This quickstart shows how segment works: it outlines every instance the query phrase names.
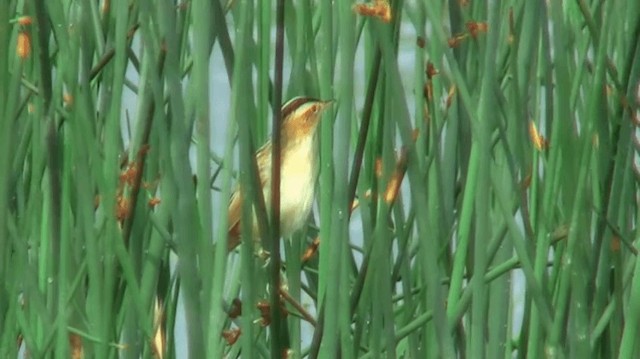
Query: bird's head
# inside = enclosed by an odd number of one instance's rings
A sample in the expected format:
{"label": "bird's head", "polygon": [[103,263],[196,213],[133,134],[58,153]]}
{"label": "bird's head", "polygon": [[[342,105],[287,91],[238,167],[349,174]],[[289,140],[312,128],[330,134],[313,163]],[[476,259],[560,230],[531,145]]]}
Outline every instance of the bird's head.
{"label": "bird's head", "polygon": [[300,140],[314,135],[323,112],[333,101],[324,101],[308,97],[295,97],[283,105],[282,112],[281,134],[283,142]]}

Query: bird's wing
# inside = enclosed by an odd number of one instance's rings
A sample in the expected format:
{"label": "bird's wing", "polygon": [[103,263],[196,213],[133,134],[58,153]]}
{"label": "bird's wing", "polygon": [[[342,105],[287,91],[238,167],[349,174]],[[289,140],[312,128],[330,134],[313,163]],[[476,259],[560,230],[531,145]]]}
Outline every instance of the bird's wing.
{"label": "bird's wing", "polygon": [[242,197],[240,191],[240,187],[241,186],[237,185],[235,190],[230,199],[228,210],[228,221],[229,225],[228,230],[229,239],[228,246],[228,250],[231,251],[239,245],[240,241],[240,218],[242,202]]}
{"label": "bird's wing", "polygon": [[[228,246],[228,250],[230,251],[236,248],[240,243],[240,220],[242,209],[242,195],[240,189],[240,185],[238,184],[230,199],[228,210],[228,221],[229,225],[228,230],[229,239]],[[270,175],[271,167],[271,144],[269,140],[256,152],[256,158],[258,165],[258,172],[260,180],[260,188],[264,187]]]}
{"label": "bird's wing", "polygon": [[[270,179],[271,175],[271,165],[272,163],[271,158],[272,150],[271,141],[267,141],[256,153],[256,158],[258,165],[258,172],[260,180],[260,187],[264,188],[265,184],[267,184],[267,179]],[[265,202],[269,200],[265,198]],[[268,184],[270,186],[270,180]]]}

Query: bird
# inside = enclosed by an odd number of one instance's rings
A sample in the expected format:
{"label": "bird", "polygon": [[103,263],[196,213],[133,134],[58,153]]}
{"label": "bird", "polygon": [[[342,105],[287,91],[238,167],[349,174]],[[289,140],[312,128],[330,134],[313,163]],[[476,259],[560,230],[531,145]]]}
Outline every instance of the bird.
{"label": "bird", "polygon": [[[280,126],[281,145],[280,158],[280,233],[283,238],[289,237],[297,231],[303,228],[306,223],[310,213],[315,194],[315,189],[319,171],[317,128],[323,113],[333,101],[325,101],[310,97],[294,97],[283,105],[281,111],[282,120]],[[255,154],[260,182],[267,211],[271,209],[272,144],[269,139]],[[228,212],[229,223],[228,230],[228,250],[232,252],[241,242],[240,224],[243,197],[239,183],[230,197]],[[255,210],[254,209],[252,237],[256,242],[259,238],[259,233]]]}

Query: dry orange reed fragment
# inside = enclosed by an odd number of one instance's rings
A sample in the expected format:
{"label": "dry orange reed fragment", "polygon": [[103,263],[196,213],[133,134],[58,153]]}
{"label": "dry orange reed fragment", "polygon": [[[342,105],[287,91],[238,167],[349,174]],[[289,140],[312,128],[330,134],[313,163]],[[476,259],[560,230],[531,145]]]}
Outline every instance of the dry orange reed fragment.
{"label": "dry orange reed fragment", "polygon": [[230,307],[228,310],[228,314],[231,319],[234,319],[238,317],[242,314],[242,303],[240,299],[238,298],[234,298],[231,303]]}
{"label": "dry orange reed fragment", "polygon": [[406,172],[407,164],[407,153],[406,148],[402,148],[399,156],[393,173],[387,185],[384,195],[384,199],[387,204],[392,205],[395,201],[399,192],[400,186]]}
{"label": "dry orange reed fragment", "polygon": [[488,24],[485,22],[476,22],[470,21],[466,23],[466,25],[467,29],[472,37],[476,38],[480,33],[486,33],[488,30]]}
{"label": "dry orange reed fragment", "polygon": [[130,186],[134,186],[135,182],[138,172],[138,167],[135,162],[133,162],[127,166],[126,170],[125,170],[120,174],[119,179],[122,184],[126,183]]}
{"label": "dry orange reed fragment", "polygon": [[433,85],[431,81],[427,81],[424,86],[423,89],[423,96],[428,102],[432,102],[433,98]]}
{"label": "dry orange reed fragment", "polygon": [[547,140],[541,135],[540,135],[534,122],[530,120],[529,125],[529,134],[532,142],[535,148],[539,151],[541,151],[547,148],[548,144]]}
{"label": "dry orange reed fragment", "polygon": [[17,21],[18,24],[23,26],[27,26],[32,24],[32,18],[29,16],[22,16],[18,18]]}
{"label": "dry orange reed fragment", "polygon": [[163,359],[166,351],[166,336],[163,323],[164,323],[164,315],[165,317],[164,309],[162,303],[160,299],[156,298],[154,305],[154,334],[150,344],[152,349],[154,358]]}
{"label": "dry orange reed fragment", "polygon": [[31,43],[29,35],[25,32],[19,32],[17,36],[16,51],[17,54],[20,59],[24,60],[30,55],[31,49]]}
{"label": "dry orange reed fragment", "polygon": [[454,48],[460,45],[460,43],[464,40],[470,35],[475,39],[481,33],[486,33],[488,30],[488,23],[484,22],[478,22],[470,21],[466,23],[467,32],[458,34],[453,37],[448,39],[448,45],[450,48]]}
{"label": "dry orange reed fragment", "polygon": [[313,241],[311,245],[308,246],[303,255],[301,259],[303,264],[305,263],[309,260],[314,256],[318,249],[320,244],[320,240],[318,236]]}
{"label": "dry orange reed fragment", "polygon": [[456,35],[456,36],[447,40],[448,44],[448,45],[450,48],[454,48],[458,46],[468,35],[463,33],[463,34]]}
{"label": "dry orange reed fragment", "polygon": [[379,156],[375,161],[375,168],[374,166],[375,172],[374,170],[376,177],[380,178],[382,175],[383,168],[382,165],[382,160]]}
{"label": "dry orange reed fragment", "polygon": [[428,63],[427,61],[426,69],[425,71],[428,78],[429,79],[431,79],[439,73],[439,72],[431,61],[429,61]]}
{"label": "dry orange reed fragment", "polygon": [[116,218],[120,221],[122,221],[129,217],[130,212],[131,208],[129,200],[125,197],[121,195],[117,197],[116,202]]}
{"label": "dry orange reed fragment", "polygon": [[156,197],[152,197],[148,202],[148,206],[151,208],[154,208],[162,201],[158,198]]}
{"label": "dry orange reed fragment", "polygon": [[222,333],[222,337],[226,340],[229,345],[232,345],[236,343],[241,334],[241,330],[238,328],[234,328],[236,329],[224,330]]}
{"label": "dry orange reed fragment", "polygon": [[388,0],[374,0],[373,4],[363,3],[354,5],[354,11],[361,15],[365,16],[369,16],[376,17],[382,21],[386,23],[390,22],[392,18],[391,9]]}
{"label": "dry orange reed fragment", "polygon": [[70,334],[69,335],[69,342],[71,350],[70,357],[73,359],[80,359],[84,357],[84,355],[81,337],[77,334],[72,333]]}
{"label": "dry orange reed fragment", "polygon": [[63,95],[63,102],[65,106],[65,107],[69,107],[73,105],[74,99],[73,95],[70,94],[65,92]]}
{"label": "dry orange reed fragment", "polygon": [[259,324],[263,327],[267,327],[271,322],[270,303],[265,300],[260,300],[256,305],[257,308],[261,314],[261,319],[260,317]]}
{"label": "dry orange reed fragment", "polygon": [[451,85],[448,91],[447,97],[445,102],[446,106],[446,108],[450,108],[452,104],[457,89],[455,85]]}

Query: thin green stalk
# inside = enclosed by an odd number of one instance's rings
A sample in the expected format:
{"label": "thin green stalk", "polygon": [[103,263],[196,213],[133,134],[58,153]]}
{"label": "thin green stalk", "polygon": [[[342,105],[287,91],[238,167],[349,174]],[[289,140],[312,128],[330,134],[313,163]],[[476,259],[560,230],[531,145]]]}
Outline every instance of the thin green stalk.
{"label": "thin green stalk", "polygon": [[272,155],[271,180],[270,237],[270,248],[271,257],[269,281],[272,290],[270,294],[271,336],[271,357],[281,356],[289,346],[289,339],[287,333],[287,324],[280,310],[280,301],[279,288],[281,287],[280,276],[281,261],[280,254],[280,207],[281,161],[281,137],[280,126],[282,119],[281,107],[282,99],[284,36],[285,16],[285,5],[284,0],[276,0],[276,43],[274,65],[275,70],[274,81],[273,105],[272,110],[273,115],[272,122]]}
{"label": "thin green stalk", "polygon": [[332,148],[337,157],[333,168],[333,173],[335,181],[332,190],[330,230],[326,232],[332,240],[321,242],[321,251],[329,255],[327,262],[321,263],[320,275],[326,274],[327,285],[324,299],[326,307],[324,313],[324,333],[319,356],[334,356],[340,353],[347,355],[348,343],[344,340],[349,334],[350,321],[344,319],[350,316],[348,292],[340,290],[341,285],[344,285],[348,276],[347,258],[348,238],[348,214],[349,208],[347,187],[348,171],[348,156],[350,145],[350,134],[353,105],[353,78],[355,38],[355,17],[348,3],[341,3],[337,10],[340,48],[339,52],[340,66],[338,72],[342,80],[337,86],[339,110],[334,130],[338,135]]}
{"label": "thin green stalk", "polygon": [[489,203],[491,188],[491,182],[487,164],[491,162],[490,131],[492,127],[492,120],[495,116],[493,110],[495,106],[492,94],[495,90],[495,56],[498,40],[498,6],[494,4],[489,6],[489,26],[495,30],[490,32],[486,43],[484,63],[484,74],[480,94],[481,100],[479,105],[480,109],[476,122],[472,124],[475,139],[472,146],[472,153],[479,152],[478,162],[484,164],[478,167],[477,183],[470,183],[478,188],[475,200],[476,208],[474,263],[474,277],[471,284],[473,291],[471,326],[471,339],[470,352],[480,358],[485,357],[486,353],[484,348],[486,315],[486,308],[489,295],[488,290],[483,278],[488,266],[485,248],[488,243],[484,243],[491,237],[489,224],[490,220],[489,211],[485,210],[486,203]]}
{"label": "thin green stalk", "polygon": [[[240,163],[239,182],[243,192],[241,219],[252,218],[257,197],[262,197],[259,182],[255,180],[257,175],[254,153],[254,147],[251,143],[250,108],[253,104],[251,96],[246,96],[251,93],[250,73],[242,69],[248,68],[251,53],[248,48],[242,47],[236,53],[233,78],[234,88],[232,95],[232,120],[239,125]],[[250,236],[243,236],[243,243],[241,247],[241,262],[242,300],[245,307],[255,307],[259,297],[258,284],[262,282],[255,279],[255,274],[253,253],[254,251],[254,239]],[[255,310],[243,310],[241,321],[242,337],[242,354],[252,358],[257,355],[254,341],[257,334],[254,323]],[[243,2],[241,9],[241,14],[236,32],[236,37],[240,43],[246,43],[252,30],[253,19],[252,2]],[[241,233],[253,233],[253,221],[249,220],[241,220]],[[271,339],[272,345],[276,345],[279,341],[274,332],[272,326]],[[262,239],[274,239],[267,235],[262,235]],[[261,233],[266,234],[265,228],[260,226]],[[260,199],[260,203],[264,203],[264,199]]]}
{"label": "thin green stalk", "polygon": [[[400,131],[400,136],[403,142],[408,149],[408,163],[413,163],[408,169],[409,181],[413,189],[412,198],[417,209],[417,215],[424,215],[427,206],[426,197],[417,194],[425,193],[422,181],[423,175],[420,161],[417,156],[412,144],[411,130],[407,105],[402,95],[400,79],[396,60],[393,54],[393,48],[389,34],[376,23],[374,27],[379,40],[387,73],[392,82],[392,87],[399,98],[395,99],[398,103],[396,108],[400,111],[396,118]],[[421,252],[422,261],[425,265],[423,270],[428,284],[432,289],[429,294],[429,300],[434,313],[440,353],[442,357],[449,358],[455,357],[447,323],[444,319],[444,303],[439,286],[439,271],[437,265],[436,249],[433,241],[427,241],[429,230],[423,220],[418,222],[418,234],[423,240],[420,244],[425,246]]]}

